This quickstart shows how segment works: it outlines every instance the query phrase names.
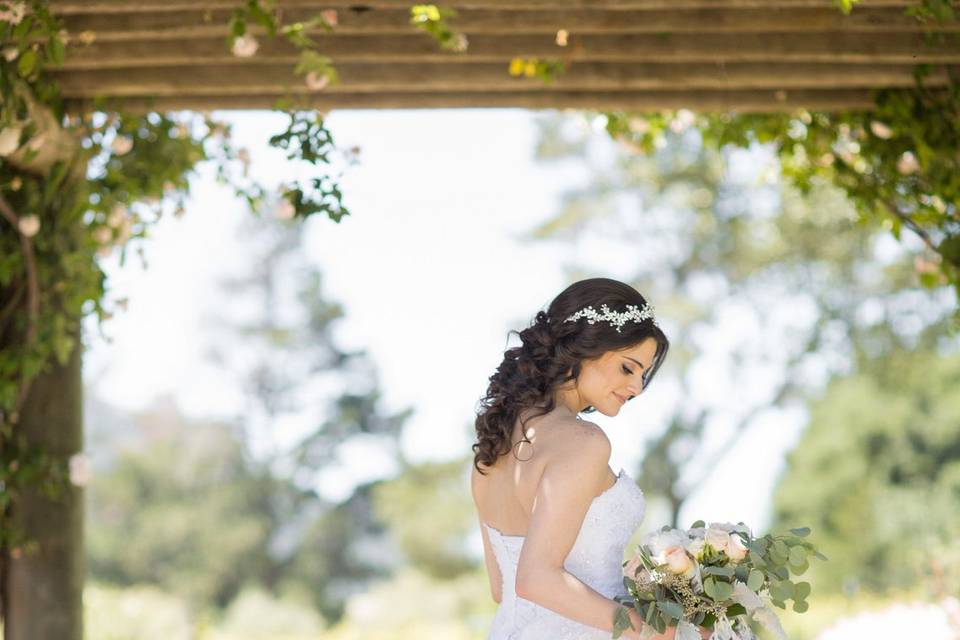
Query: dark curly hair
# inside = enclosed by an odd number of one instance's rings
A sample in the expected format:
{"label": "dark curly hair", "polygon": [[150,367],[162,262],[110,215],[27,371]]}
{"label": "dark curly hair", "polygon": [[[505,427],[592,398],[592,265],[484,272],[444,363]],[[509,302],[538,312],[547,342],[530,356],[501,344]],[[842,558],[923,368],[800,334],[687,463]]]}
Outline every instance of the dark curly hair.
{"label": "dark curly hair", "polygon": [[[599,310],[604,303],[613,311],[622,311],[626,305],[643,306],[647,302],[640,293],[628,284],[608,278],[590,278],[573,283],[553,300],[546,311],[538,312],[530,326],[516,333],[523,344],[505,351],[503,360],[489,380],[490,384],[480,403],[475,425],[477,440],[472,446],[475,468],[484,475],[479,463],[491,467],[500,456],[512,451],[511,438],[516,419],[524,408],[538,407],[542,410],[524,420],[543,415],[555,409],[554,390],[566,382],[578,379],[583,362],[601,357],[606,352],[628,348],[651,337],[658,345],[651,367],[643,374],[643,389],[649,385],[667,354],[669,343],[661,329],[650,319],[639,322],[629,321],[623,324],[619,333],[609,322],[602,321],[591,324],[585,319],[565,323],[566,318],[586,306]],[[596,411],[595,407],[589,406],[582,411],[587,414]]]}

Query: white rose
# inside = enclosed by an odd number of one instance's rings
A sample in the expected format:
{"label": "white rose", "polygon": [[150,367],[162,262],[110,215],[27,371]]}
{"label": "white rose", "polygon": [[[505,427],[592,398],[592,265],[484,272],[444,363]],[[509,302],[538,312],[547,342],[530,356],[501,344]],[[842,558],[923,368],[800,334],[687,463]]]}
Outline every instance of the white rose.
{"label": "white rose", "polygon": [[704,539],[700,538],[693,538],[688,544],[686,548],[691,554],[695,556],[700,553],[705,545]]}
{"label": "white rose", "polygon": [[665,531],[655,531],[648,534],[644,539],[643,544],[649,548],[652,556],[656,559],[658,563],[663,563],[666,550],[671,547],[685,547],[690,539],[685,532],[675,529],[669,529]]}
{"label": "white rose", "polygon": [[705,542],[718,551],[725,552],[730,540],[730,535],[726,530],[712,523],[705,533]]}
{"label": "white rose", "polygon": [[694,566],[692,561],[684,548],[679,546],[668,548],[665,552],[665,561],[671,572],[677,575],[681,575],[687,572]]}
{"label": "white rose", "polygon": [[727,556],[732,560],[736,562],[740,562],[746,557],[748,550],[744,544],[742,539],[739,535],[733,534],[729,536],[729,542],[726,549]]}

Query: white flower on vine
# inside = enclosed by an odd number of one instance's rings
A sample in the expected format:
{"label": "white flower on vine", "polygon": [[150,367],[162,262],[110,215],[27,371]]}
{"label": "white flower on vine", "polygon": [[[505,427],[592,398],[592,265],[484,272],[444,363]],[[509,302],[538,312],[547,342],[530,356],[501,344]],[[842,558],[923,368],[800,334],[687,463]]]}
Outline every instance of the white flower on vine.
{"label": "white flower on vine", "polygon": [[124,219],[128,214],[126,207],[118,202],[113,208],[107,218],[107,223],[112,229],[120,226]]}
{"label": "white flower on vine", "polygon": [[692,111],[685,109],[679,109],[669,124],[670,129],[675,133],[679,134],[694,124],[696,119],[694,114]]}
{"label": "white flower on vine", "polygon": [[248,34],[235,38],[232,48],[233,55],[237,57],[250,57],[254,55],[258,49],[259,44],[255,37]]}
{"label": "white flower on vine", "polygon": [[450,46],[453,51],[458,52],[463,52],[467,50],[469,45],[469,41],[466,35],[462,33],[457,33],[452,37]]}
{"label": "white flower on vine", "polygon": [[46,133],[41,133],[31,138],[27,145],[28,149],[35,151],[39,151],[43,146],[46,142],[47,137]]}
{"label": "white flower on vine", "polygon": [[330,79],[328,75],[326,74],[319,75],[316,71],[309,71],[305,77],[305,85],[311,90],[320,90],[329,85]]}
{"label": "white flower on vine", "polygon": [[875,136],[882,139],[890,139],[893,135],[893,130],[886,124],[877,120],[873,120],[870,124],[870,129]]}
{"label": "white flower on vine", "polygon": [[19,55],[19,49],[15,46],[8,46],[3,48],[2,52],[3,56],[7,62],[11,62],[15,60]]}
{"label": "white flower on vine", "polygon": [[336,9],[327,9],[320,12],[322,18],[328,25],[332,27],[337,26],[338,22],[338,15]]}
{"label": "white flower on vine", "polygon": [[101,226],[95,229],[92,233],[94,240],[101,245],[108,245],[112,241],[113,233],[111,229],[107,227]]}
{"label": "white flower on vine", "polygon": [[114,138],[111,147],[113,153],[117,155],[124,155],[132,149],[133,145],[133,139],[128,136],[118,136]]}
{"label": "white flower on vine", "polygon": [[915,173],[919,170],[919,164],[917,158],[912,152],[906,151],[901,155],[896,164],[898,172],[904,175],[907,175]]}
{"label": "white flower on vine", "polygon": [[18,228],[21,234],[29,238],[34,236],[39,232],[41,224],[38,216],[34,214],[28,214],[19,218],[18,223]]}
{"label": "white flower on vine", "polygon": [[71,483],[77,486],[82,486],[86,485],[90,478],[90,468],[88,458],[81,452],[72,455],[69,460],[69,473]]}
{"label": "white flower on vine", "polygon": [[26,2],[13,2],[0,0],[0,21],[7,22],[14,25],[19,24],[25,15],[26,7]]}
{"label": "white flower on vine", "polygon": [[0,157],[4,157],[10,155],[19,148],[19,141],[21,130],[21,128],[11,127],[0,130]]}

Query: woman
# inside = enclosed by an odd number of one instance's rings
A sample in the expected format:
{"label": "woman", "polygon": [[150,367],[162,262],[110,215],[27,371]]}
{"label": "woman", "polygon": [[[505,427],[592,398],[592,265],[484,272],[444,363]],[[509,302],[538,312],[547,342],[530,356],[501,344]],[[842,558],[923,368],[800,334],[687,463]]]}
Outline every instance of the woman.
{"label": "woman", "polygon": [[[477,438],[471,481],[474,502],[478,512],[492,594],[499,606],[487,640],[610,639],[616,610],[620,607],[611,597],[624,594],[622,567],[623,549],[645,514],[644,494],[623,470],[616,476],[609,467],[610,442],[601,428],[577,415],[597,411],[611,417],[650,384],[670,346],[644,297],[626,283],[595,277],[572,284],[552,301],[546,312],[539,312],[531,326],[518,333],[522,344],[505,352],[504,359],[492,377],[475,423]],[[634,610],[629,611],[634,630],[628,629],[621,637],[637,639],[644,624]],[[674,626],[665,633],[646,637],[673,639]]]}

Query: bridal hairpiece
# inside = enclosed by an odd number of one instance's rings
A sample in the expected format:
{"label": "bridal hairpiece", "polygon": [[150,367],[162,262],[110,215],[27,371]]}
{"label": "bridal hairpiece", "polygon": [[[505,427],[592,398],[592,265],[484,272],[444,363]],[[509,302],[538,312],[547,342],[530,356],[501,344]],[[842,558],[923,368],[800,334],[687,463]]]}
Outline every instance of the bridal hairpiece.
{"label": "bridal hairpiece", "polygon": [[627,305],[624,312],[611,311],[605,303],[600,308],[602,313],[598,313],[592,306],[585,307],[568,317],[565,321],[575,321],[583,317],[587,317],[590,325],[600,320],[608,321],[619,333],[622,327],[629,319],[639,323],[646,319],[650,319],[654,325],[659,326],[654,316],[654,308],[647,302],[642,308],[635,305]]}

